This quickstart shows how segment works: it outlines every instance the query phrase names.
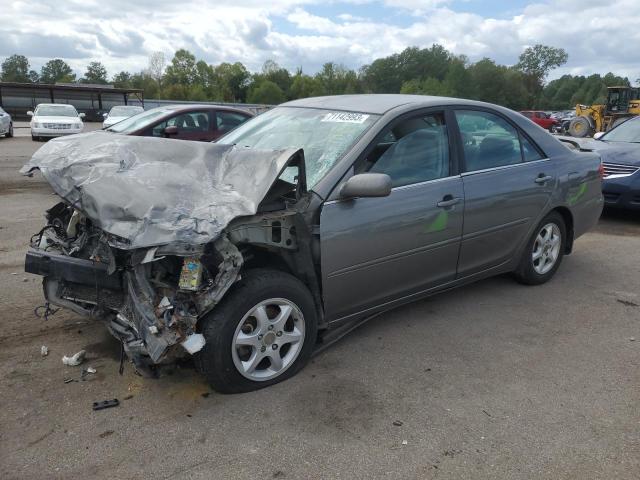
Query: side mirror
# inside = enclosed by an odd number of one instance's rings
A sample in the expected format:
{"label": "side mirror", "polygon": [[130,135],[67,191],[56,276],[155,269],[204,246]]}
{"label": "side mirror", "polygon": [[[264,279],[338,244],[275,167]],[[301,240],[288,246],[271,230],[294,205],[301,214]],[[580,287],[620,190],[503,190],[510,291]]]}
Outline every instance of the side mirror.
{"label": "side mirror", "polygon": [[593,139],[596,140],[600,139],[601,137],[605,135],[605,132],[598,132],[593,135]]}
{"label": "side mirror", "polygon": [[365,197],[384,197],[390,195],[392,186],[391,178],[387,174],[375,173],[363,173],[352,176],[344,183],[340,191],[340,197],[344,198]]}
{"label": "side mirror", "polygon": [[30,116],[30,117],[34,115],[33,111],[27,111],[27,115]]}
{"label": "side mirror", "polygon": [[80,118],[85,118],[85,113],[79,113],[78,116]]}
{"label": "side mirror", "polygon": [[164,132],[165,135],[168,136],[174,135],[178,134],[178,127],[174,125],[175,126],[169,126],[165,127]]}
{"label": "side mirror", "polygon": [[106,118],[108,117],[108,113],[103,113],[103,117]]}

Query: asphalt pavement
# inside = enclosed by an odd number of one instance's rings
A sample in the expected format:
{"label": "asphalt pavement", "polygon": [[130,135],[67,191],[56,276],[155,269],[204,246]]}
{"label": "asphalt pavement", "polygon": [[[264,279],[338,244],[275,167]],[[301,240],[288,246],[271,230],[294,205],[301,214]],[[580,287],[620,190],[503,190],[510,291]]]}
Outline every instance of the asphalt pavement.
{"label": "asphalt pavement", "polygon": [[[141,379],[129,365],[119,376],[119,346],[101,324],[61,310],[47,320],[34,316],[34,309],[43,303],[40,278],[23,273],[23,259],[30,236],[41,228],[44,211],[57,201],[39,174],[27,179],[16,172],[41,144],[21,137],[0,140],[0,306],[0,479],[84,479],[91,478],[220,479],[235,478],[330,479],[640,479],[640,214],[606,212],[596,229],[576,241],[573,254],[565,258],[554,280],[540,287],[518,285],[508,276],[497,277],[380,315],[316,357],[300,374],[281,384],[249,394],[227,396],[214,393],[189,365],[167,371],[159,380]],[[88,359],[79,367],[63,366],[61,357],[85,349]],[[118,398],[120,406],[93,412],[93,401]],[[80,374],[85,367],[95,367],[96,374]],[[41,346],[47,346],[49,355],[41,356]]]}

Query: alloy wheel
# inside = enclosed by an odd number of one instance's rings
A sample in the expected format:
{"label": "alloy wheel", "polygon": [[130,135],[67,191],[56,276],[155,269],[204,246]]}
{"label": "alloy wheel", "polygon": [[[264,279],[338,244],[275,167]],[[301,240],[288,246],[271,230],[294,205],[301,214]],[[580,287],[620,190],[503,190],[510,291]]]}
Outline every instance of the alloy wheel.
{"label": "alloy wheel", "polygon": [[295,361],[302,349],[305,337],[305,323],[304,318],[299,308],[289,300],[281,298],[272,298],[260,302],[247,312],[239,323],[234,334],[232,342],[232,356],[234,364],[240,374],[253,381],[265,381],[277,377],[286,371]]}
{"label": "alloy wheel", "polygon": [[562,241],[561,232],[558,226],[554,223],[548,223],[541,228],[537,235],[533,245],[532,256],[533,267],[536,273],[540,275],[544,275],[552,269],[558,260]]}

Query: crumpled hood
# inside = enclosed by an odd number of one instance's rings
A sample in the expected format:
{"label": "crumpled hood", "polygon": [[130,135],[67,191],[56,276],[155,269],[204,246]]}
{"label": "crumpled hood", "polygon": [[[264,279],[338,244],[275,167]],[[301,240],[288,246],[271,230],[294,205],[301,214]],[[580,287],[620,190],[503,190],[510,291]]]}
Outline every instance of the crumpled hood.
{"label": "crumpled hood", "polygon": [[38,150],[21,170],[24,175],[38,168],[57,194],[72,204],[105,231],[129,241],[125,247],[130,249],[176,243],[199,245],[215,239],[231,220],[238,217],[255,214],[259,204],[282,171],[301,150],[254,150],[225,145],[156,138],[119,135],[100,131],[52,140]]}

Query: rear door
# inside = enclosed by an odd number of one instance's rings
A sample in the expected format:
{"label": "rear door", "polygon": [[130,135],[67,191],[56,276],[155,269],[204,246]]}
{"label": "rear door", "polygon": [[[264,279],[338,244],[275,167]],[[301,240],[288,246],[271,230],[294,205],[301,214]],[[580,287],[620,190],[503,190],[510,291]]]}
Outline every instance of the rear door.
{"label": "rear door", "polygon": [[458,269],[458,277],[464,277],[502,265],[510,261],[549,202],[556,181],[552,163],[539,148],[516,127],[498,113],[484,110],[456,110],[455,115],[460,133],[464,158],[464,171],[462,175],[465,197],[464,224]]}
{"label": "rear door", "polygon": [[354,167],[355,173],[372,172],[389,174],[393,183],[392,193],[386,198],[362,198],[329,201],[323,207],[320,219],[321,257],[325,311],[329,321],[350,316],[421,292],[455,278],[462,224],[464,202],[462,184],[451,155],[450,134],[446,124],[444,112],[437,111],[412,115],[395,122],[375,139]]}

